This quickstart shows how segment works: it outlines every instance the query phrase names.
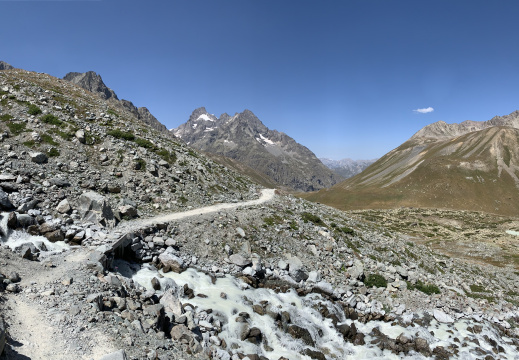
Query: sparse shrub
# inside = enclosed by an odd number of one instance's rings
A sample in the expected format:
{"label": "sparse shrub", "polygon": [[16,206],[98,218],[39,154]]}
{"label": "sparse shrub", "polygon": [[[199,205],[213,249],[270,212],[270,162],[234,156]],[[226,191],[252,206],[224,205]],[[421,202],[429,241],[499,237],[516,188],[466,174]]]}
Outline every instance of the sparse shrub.
{"label": "sparse shrub", "polygon": [[292,220],[289,225],[290,225],[290,228],[295,231],[297,231],[299,228],[296,221]]}
{"label": "sparse shrub", "polygon": [[37,143],[33,140],[28,140],[30,141],[23,142],[23,145],[27,147],[33,148],[36,144]]}
{"label": "sparse shrub", "polygon": [[141,138],[135,138],[134,141],[138,146],[149,149],[155,149],[156,147],[153,143],[148,140]]}
{"label": "sparse shrub", "polygon": [[186,204],[188,201],[188,199],[182,195],[182,196],[179,197],[179,200],[182,204]]}
{"label": "sparse shrub", "polygon": [[420,291],[428,295],[436,294],[440,294],[441,292],[439,288],[436,285],[432,284],[425,284],[420,280],[418,280],[415,285],[414,285],[409,282],[407,282],[407,286],[409,290],[413,290],[415,289]]}
{"label": "sparse shrub", "polygon": [[382,275],[378,274],[370,274],[364,279],[364,283],[368,288],[375,287],[386,287],[387,285],[387,281]]}
{"label": "sparse shrub", "polygon": [[471,287],[470,288],[471,292],[491,292],[484,287],[485,286],[473,284],[469,286]]}
{"label": "sparse shrub", "polygon": [[28,108],[28,114],[33,115],[38,115],[42,113],[42,110],[37,106],[33,104],[30,104]]}
{"label": "sparse shrub", "polygon": [[52,148],[48,150],[47,155],[50,157],[56,157],[60,155],[60,154],[59,150],[53,147]]}
{"label": "sparse shrub", "polygon": [[118,139],[122,139],[124,140],[131,141],[135,140],[135,136],[133,133],[129,132],[124,132],[118,129],[113,129],[115,130],[111,130],[107,131],[107,135],[113,136],[114,137]]}
{"label": "sparse shrub", "polygon": [[7,124],[7,125],[11,134],[15,136],[20,134],[26,131],[26,124],[24,123],[19,123],[11,122]]}
{"label": "sparse shrub", "polygon": [[5,122],[9,121],[13,119],[13,116],[9,114],[4,114],[0,116],[0,120]]}
{"label": "sparse shrub", "polygon": [[40,119],[42,122],[60,127],[64,127],[64,122],[60,120],[55,116],[51,114],[47,114],[43,116]]}
{"label": "sparse shrub", "polygon": [[305,223],[310,222],[316,225],[326,226],[325,225],[321,218],[316,215],[311,214],[307,212],[304,212],[300,215],[302,215],[302,218]]}
{"label": "sparse shrub", "polygon": [[263,218],[264,223],[268,226],[272,226],[276,224],[281,224],[283,223],[283,219],[277,215],[273,215],[273,216]]}
{"label": "sparse shrub", "polygon": [[175,152],[170,152],[164,149],[161,149],[156,151],[156,154],[160,156],[163,160],[171,164],[175,163],[177,159],[176,154]]}
{"label": "sparse shrub", "polygon": [[339,231],[345,234],[350,235],[355,235],[355,231],[352,229],[348,227],[341,227],[337,229],[339,230]]}
{"label": "sparse shrub", "polygon": [[59,144],[55,141],[54,140],[51,135],[47,134],[41,134],[41,139],[46,143],[55,146],[59,146]]}

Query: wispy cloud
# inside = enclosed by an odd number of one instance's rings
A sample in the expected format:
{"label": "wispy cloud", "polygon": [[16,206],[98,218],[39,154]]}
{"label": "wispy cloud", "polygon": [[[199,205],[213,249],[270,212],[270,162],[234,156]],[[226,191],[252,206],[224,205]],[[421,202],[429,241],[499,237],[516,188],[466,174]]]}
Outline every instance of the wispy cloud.
{"label": "wispy cloud", "polygon": [[430,107],[426,107],[428,108],[421,108],[413,110],[415,112],[423,114],[433,112],[434,110],[434,108]]}

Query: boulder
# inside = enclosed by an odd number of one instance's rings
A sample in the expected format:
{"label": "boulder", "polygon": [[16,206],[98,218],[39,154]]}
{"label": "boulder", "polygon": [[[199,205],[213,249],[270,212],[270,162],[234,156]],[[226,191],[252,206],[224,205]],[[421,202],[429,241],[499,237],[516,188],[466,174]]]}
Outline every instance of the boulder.
{"label": "boulder", "polygon": [[89,191],[82,194],[79,198],[79,210],[82,217],[84,221],[91,221],[97,224],[104,226],[113,227],[115,224],[115,218],[111,207],[106,198],[100,194],[92,191]]}
{"label": "boulder", "polygon": [[48,158],[47,155],[41,152],[34,152],[29,154],[32,162],[39,164],[43,164],[48,162]]}
{"label": "boulder", "polygon": [[442,311],[437,309],[434,309],[433,311],[433,315],[436,320],[441,323],[453,323],[454,321],[454,319],[450,316]]}
{"label": "boulder", "polygon": [[163,252],[158,257],[160,261],[163,265],[165,267],[169,267],[169,269],[173,271],[178,273],[182,271],[183,267],[183,260],[175,255],[171,253],[167,252]]}
{"label": "boulder", "polygon": [[63,199],[58,205],[56,208],[57,211],[62,214],[70,213],[72,210],[72,209],[67,199]]}
{"label": "boulder", "polygon": [[123,205],[118,208],[120,215],[121,218],[130,219],[136,218],[138,215],[137,210],[134,206],[128,205]]}
{"label": "boulder", "polygon": [[49,183],[58,187],[70,187],[71,185],[71,184],[67,179],[59,178],[51,178],[50,180],[49,178]]}
{"label": "boulder", "polygon": [[44,235],[49,241],[53,242],[60,241],[64,241],[65,237],[65,235],[61,229],[59,229],[54,231],[46,233]]}
{"label": "boulder", "polygon": [[0,189],[0,210],[3,211],[8,211],[13,209],[14,207],[9,198],[7,193]]}
{"label": "boulder", "polygon": [[78,140],[80,143],[85,144],[86,140],[86,138],[85,131],[81,129],[77,131],[76,130],[75,136]]}
{"label": "boulder", "polygon": [[244,257],[243,255],[239,254],[234,254],[229,257],[229,260],[234,264],[241,267],[245,267],[253,264],[251,260]]}
{"label": "boulder", "polygon": [[23,228],[25,229],[32,225],[37,225],[37,222],[35,218],[27,214],[18,214],[17,217],[17,227],[19,228]]}

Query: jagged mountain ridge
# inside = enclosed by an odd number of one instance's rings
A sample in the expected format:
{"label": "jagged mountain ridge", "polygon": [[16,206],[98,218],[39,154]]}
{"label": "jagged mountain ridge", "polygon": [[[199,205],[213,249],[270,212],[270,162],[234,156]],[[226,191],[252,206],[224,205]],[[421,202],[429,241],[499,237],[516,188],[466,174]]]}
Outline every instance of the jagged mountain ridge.
{"label": "jagged mountain ridge", "polygon": [[137,118],[157,130],[165,133],[169,133],[166,127],[153,116],[146,107],[141,107],[137,108],[132,102],[124,99],[119,100],[115,92],[110,88],[105,85],[100,75],[99,75],[93,71],[89,71],[84,73],[72,72],[66,74],[63,79],[71,82],[87,90],[96,94],[105,100],[112,99],[118,101]]}
{"label": "jagged mountain ridge", "polygon": [[293,139],[284,133],[268,129],[250,110],[246,110],[233,116],[224,113],[219,118],[207,112],[202,106],[194,111],[187,122],[172,130],[175,135],[190,145],[200,150],[225,156],[239,161],[267,175],[277,183],[299,191],[311,191],[331,186],[342,178],[323,165],[309,149],[299,144]]}
{"label": "jagged mountain ridge", "polygon": [[516,214],[519,209],[519,130],[516,126],[519,113],[517,111],[509,115],[494,118],[486,122],[465,122],[457,124],[434,123],[420,130],[405,143],[385,155],[361,173],[336,185],[330,189],[309,195],[308,199],[325,203],[345,209],[360,208],[392,208],[404,206],[482,211],[507,215]]}
{"label": "jagged mountain ridge", "polygon": [[343,159],[339,160],[335,160],[326,158],[318,158],[322,163],[329,168],[339,175],[346,179],[360,173],[370,165],[376,161],[376,159],[370,160],[355,160],[348,158]]}

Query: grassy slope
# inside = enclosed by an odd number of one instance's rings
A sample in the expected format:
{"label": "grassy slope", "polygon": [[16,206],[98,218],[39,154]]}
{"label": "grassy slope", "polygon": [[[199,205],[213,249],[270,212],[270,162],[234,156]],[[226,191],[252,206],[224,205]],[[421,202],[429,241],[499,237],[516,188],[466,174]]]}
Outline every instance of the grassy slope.
{"label": "grassy slope", "polygon": [[[507,215],[516,215],[519,211],[519,190],[510,174],[503,169],[498,177],[498,157],[515,172],[514,166],[519,163],[519,130],[515,129],[496,127],[464,135],[455,139],[425,144],[411,141],[392,151],[368,168],[362,173],[331,188],[308,194],[302,195],[306,199],[323,203],[342,209],[364,209],[410,207],[460,209],[482,211]],[[423,162],[410,174],[391,184],[391,180],[403,174],[406,169],[412,168],[419,161]],[[414,149],[419,149],[413,153],[422,155],[418,157],[410,156]],[[412,163],[407,162],[411,158],[415,159]],[[393,167],[392,172],[387,170]]]}

